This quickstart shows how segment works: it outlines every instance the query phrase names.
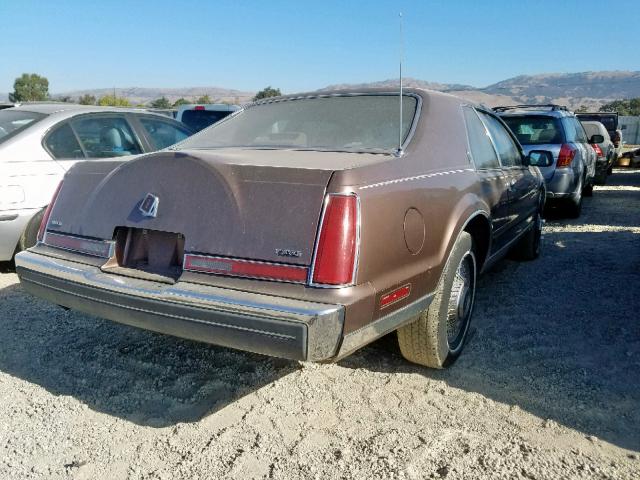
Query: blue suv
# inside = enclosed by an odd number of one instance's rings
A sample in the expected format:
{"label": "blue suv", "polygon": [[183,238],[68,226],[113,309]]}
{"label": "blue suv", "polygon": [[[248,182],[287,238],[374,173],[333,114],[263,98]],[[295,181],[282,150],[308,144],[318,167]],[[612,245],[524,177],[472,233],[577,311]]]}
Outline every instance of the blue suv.
{"label": "blue suv", "polygon": [[556,105],[518,105],[493,108],[511,129],[522,145],[527,155],[531,150],[547,150],[553,153],[554,161],[551,166],[539,168],[546,183],[547,201],[561,203],[565,206],[568,215],[574,218],[580,216],[583,196],[592,196],[597,155],[592,145],[600,139],[598,135],[589,138],[577,117],[565,107]]}

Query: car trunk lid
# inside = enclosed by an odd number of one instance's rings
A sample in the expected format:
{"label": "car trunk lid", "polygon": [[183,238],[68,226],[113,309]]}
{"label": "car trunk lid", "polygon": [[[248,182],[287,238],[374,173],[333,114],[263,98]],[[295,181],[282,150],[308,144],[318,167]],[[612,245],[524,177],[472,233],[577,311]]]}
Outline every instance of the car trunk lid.
{"label": "car trunk lid", "polygon": [[[333,172],[331,168],[319,167],[307,162],[303,168],[296,167],[292,158],[276,162],[272,151],[261,161],[259,152],[254,152],[252,164],[233,154],[193,151],[189,152],[162,152],[141,157],[128,163],[105,162],[87,162],[76,165],[65,178],[62,190],[51,215],[48,229],[79,236],[100,239],[112,239],[118,229],[132,229],[135,235],[145,231],[174,234],[181,251],[218,256],[310,266],[326,188]],[[166,235],[151,235],[145,241],[155,238],[167,243]],[[152,211],[149,195],[157,200],[155,216]],[[301,161],[305,152],[298,152]]]}

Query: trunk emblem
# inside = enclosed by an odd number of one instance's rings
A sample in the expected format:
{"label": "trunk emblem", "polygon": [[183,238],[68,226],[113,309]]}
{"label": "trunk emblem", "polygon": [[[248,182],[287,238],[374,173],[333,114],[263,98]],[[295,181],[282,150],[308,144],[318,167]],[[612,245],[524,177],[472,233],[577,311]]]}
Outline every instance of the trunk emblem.
{"label": "trunk emblem", "polygon": [[275,250],[277,255],[279,256],[288,257],[298,258],[302,256],[302,252],[300,250],[275,248]]}
{"label": "trunk emblem", "polygon": [[146,217],[154,218],[157,216],[157,212],[159,203],[159,198],[151,193],[148,193],[141,202],[139,206],[139,211]]}

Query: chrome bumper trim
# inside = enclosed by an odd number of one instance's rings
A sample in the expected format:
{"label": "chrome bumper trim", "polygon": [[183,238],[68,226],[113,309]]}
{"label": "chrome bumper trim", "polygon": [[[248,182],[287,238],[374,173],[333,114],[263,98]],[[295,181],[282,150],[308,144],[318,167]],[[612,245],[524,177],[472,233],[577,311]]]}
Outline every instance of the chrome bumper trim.
{"label": "chrome bumper trim", "polygon": [[[167,306],[167,310],[183,307],[205,309],[211,313],[211,321],[191,319],[187,316],[171,314],[157,309],[158,303],[153,304],[157,310],[132,307],[127,308],[151,315],[180,318],[180,320],[198,322],[217,327],[225,326],[225,315],[244,318],[253,325],[260,325],[260,320],[268,321],[289,322],[306,327],[306,360],[313,361],[327,360],[335,356],[342,333],[344,318],[344,306],[332,305],[272,296],[261,294],[181,282],[171,285],[105,273],[97,267],[51,257],[28,251],[16,255],[16,268],[19,276],[26,276],[27,272],[33,272],[83,287],[118,295],[118,298],[156,302]],[[94,296],[83,294],[75,296],[108,305],[112,302],[99,300]],[[42,280],[31,281],[44,289],[57,290]],[[227,325],[232,329],[243,330],[236,325]],[[67,296],[76,294],[65,288]],[[247,331],[259,331],[253,327],[247,327]],[[113,307],[122,307],[121,302]],[[122,319],[122,323],[127,323],[126,319]]]}
{"label": "chrome bumper trim", "polygon": [[417,300],[355,331],[345,335],[341,346],[335,359],[337,361],[349,355],[360,348],[385,335],[413,321],[423,310],[427,309],[433,300],[434,294],[432,293],[420,298]]}

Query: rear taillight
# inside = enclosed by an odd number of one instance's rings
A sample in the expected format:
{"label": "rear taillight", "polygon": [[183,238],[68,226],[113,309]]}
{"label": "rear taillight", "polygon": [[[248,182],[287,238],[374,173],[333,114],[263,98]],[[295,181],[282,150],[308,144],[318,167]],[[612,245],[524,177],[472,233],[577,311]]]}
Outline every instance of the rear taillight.
{"label": "rear taillight", "polygon": [[198,111],[202,111],[205,110],[205,107],[200,105],[194,107],[194,110]]}
{"label": "rear taillight", "polygon": [[598,157],[603,157],[604,155],[602,150],[598,144],[592,144],[592,146],[596,153]]}
{"label": "rear taillight", "polygon": [[50,202],[46,209],[43,217],[40,224],[37,236],[37,241],[42,243],[44,236],[50,216],[52,210],[56,201],[62,186],[62,180],[56,189]]}
{"label": "rear taillight", "polygon": [[337,286],[352,284],[354,280],[358,254],[359,230],[359,210],[358,197],[354,194],[329,194],[326,198],[313,265],[312,284]]}
{"label": "rear taillight", "polygon": [[306,283],[308,276],[308,268],[303,266],[290,265],[241,259],[237,259],[213,256],[193,254],[186,254],[184,257],[184,270],[221,275],[298,283]]}
{"label": "rear taillight", "polygon": [[563,144],[561,147],[556,165],[558,167],[569,167],[576,153],[576,149],[571,146],[572,145],[567,144]]}

